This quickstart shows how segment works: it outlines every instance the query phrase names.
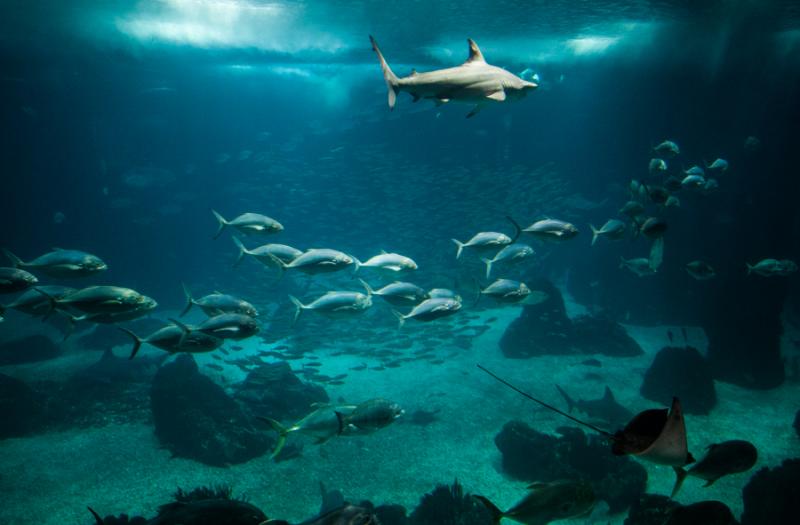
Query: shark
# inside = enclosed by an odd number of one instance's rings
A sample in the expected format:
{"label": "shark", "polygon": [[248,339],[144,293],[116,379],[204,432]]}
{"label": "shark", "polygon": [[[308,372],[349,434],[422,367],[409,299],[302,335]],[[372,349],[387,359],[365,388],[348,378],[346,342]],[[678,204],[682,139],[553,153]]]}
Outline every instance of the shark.
{"label": "shark", "polygon": [[390,110],[394,108],[398,93],[405,92],[411,94],[414,102],[424,99],[433,99],[438,106],[450,102],[462,102],[474,104],[473,109],[467,114],[467,118],[474,116],[487,104],[521,99],[539,86],[534,82],[527,81],[502,68],[488,64],[478,46],[472,39],[468,39],[469,55],[466,61],[459,66],[420,73],[413,70],[409,76],[400,78],[395,75],[385,59],[375,39],[370,34],[372,48],[378,56],[388,90],[388,103]]}

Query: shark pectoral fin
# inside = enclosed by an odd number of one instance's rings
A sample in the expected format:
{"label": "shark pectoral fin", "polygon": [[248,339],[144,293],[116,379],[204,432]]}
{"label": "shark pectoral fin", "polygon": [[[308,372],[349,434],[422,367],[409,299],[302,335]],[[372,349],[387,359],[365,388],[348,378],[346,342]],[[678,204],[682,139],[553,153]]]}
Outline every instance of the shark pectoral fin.
{"label": "shark pectoral fin", "polygon": [[466,116],[466,118],[471,118],[483,109],[483,105],[482,104],[478,104],[474,106],[474,107]]}
{"label": "shark pectoral fin", "polygon": [[502,102],[506,100],[506,95],[505,91],[501,89],[492,93],[487,95],[486,98],[499,102]]}

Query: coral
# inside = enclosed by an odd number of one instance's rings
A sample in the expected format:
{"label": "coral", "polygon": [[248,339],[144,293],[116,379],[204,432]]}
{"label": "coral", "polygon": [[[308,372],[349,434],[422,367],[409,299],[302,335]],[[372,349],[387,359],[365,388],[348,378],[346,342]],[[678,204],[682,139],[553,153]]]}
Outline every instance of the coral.
{"label": "coral", "polygon": [[439,485],[431,492],[422,497],[420,503],[411,514],[409,518],[410,525],[492,525],[492,519],[488,510],[474,498],[464,493],[463,488],[456,480],[452,486],[444,485]]}

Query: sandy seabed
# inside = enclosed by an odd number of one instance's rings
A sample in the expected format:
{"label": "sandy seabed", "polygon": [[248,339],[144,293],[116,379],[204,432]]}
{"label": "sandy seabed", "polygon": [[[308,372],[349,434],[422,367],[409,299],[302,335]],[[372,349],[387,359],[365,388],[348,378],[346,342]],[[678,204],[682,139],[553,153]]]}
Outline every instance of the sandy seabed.
{"label": "sandy seabed", "polygon": [[[497,317],[490,329],[474,341],[473,347],[437,366],[423,361],[410,362],[394,370],[353,372],[348,369],[364,360],[357,356],[322,357],[324,374],[350,373],[344,385],[326,387],[332,400],[360,401],[372,397],[384,397],[401,403],[410,413],[417,409],[440,410],[437,421],[424,427],[401,421],[371,436],[336,438],[319,447],[307,441],[301,457],[276,464],[267,455],[227,468],[217,468],[175,457],[160,447],[149,424],[118,424],[0,441],[0,523],[8,525],[56,525],[93,523],[85,506],[90,505],[102,515],[124,513],[154,517],[158,505],[168,502],[177,487],[189,489],[199,485],[228,484],[272,517],[298,522],[316,514],[320,503],[319,482],[342,491],[349,501],[369,500],[376,504],[399,503],[413,510],[423,493],[457,478],[469,492],[485,495],[504,508],[525,495],[525,483],[509,479],[500,470],[500,454],[492,441],[505,422],[519,418],[542,432],[553,432],[566,421],[501,386],[474,366],[479,362],[558,407],[564,404],[552,385],[563,385],[575,398],[600,398],[605,383],[613,389],[619,402],[635,412],[655,406],[638,395],[642,376],[658,350],[667,344],[667,327],[625,327],[646,352],[636,358],[610,358],[605,356],[540,357],[527,360],[506,360],[496,346],[507,324],[519,314],[515,307],[482,311],[473,324],[483,324],[489,317]],[[738,516],[742,511],[741,491],[751,475],[761,467],[778,465],[783,459],[800,455],[800,442],[790,425],[800,402],[800,383],[787,383],[771,391],[753,391],[717,382],[718,404],[710,416],[686,416],[691,451],[700,458],[708,444],[731,439],[748,439],[760,449],[758,465],[749,473],[727,477],[705,490],[700,479],[688,478],[677,500],[684,504],[706,499],[724,500]],[[648,472],[648,493],[669,494],[674,480],[672,469],[644,464]],[[597,511],[591,517],[562,523],[622,523],[626,514],[609,516]],[[55,370],[59,360],[22,370],[28,374]],[[258,338],[251,339],[241,354],[269,348]],[[700,330],[689,330],[691,343],[702,348],[704,339]],[[590,357],[602,360],[603,368],[588,368],[579,364]],[[587,370],[601,374],[603,379],[584,380]],[[93,361],[100,354],[84,352],[83,360]],[[212,362],[208,356],[199,356],[198,361],[201,365]],[[455,348],[443,347],[440,353],[449,355]],[[402,330],[414,331],[413,323]]]}

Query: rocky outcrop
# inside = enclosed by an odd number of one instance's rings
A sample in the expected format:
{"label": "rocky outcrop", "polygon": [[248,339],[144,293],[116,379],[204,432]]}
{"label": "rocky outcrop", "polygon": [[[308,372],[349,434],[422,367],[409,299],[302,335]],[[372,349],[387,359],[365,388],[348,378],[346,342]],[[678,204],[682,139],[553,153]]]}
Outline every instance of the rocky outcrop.
{"label": "rocky outcrop", "polygon": [[311,405],[315,403],[327,403],[329,398],[324,388],[318,385],[302,382],[292,371],[290,365],[283,361],[272,364],[264,364],[249,372],[244,381],[238,385],[236,392],[234,396],[254,416],[267,416],[274,419],[291,421],[298,420],[309,413]]}
{"label": "rocky outcrop", "polygon": [[706,360],[696,348],[688,347],[666,347],[658,352],[653,362],[645,374],[640,390],[641,395],[647,399],[657,402],[665,406],[670,406],[673,397],[678,397],[681,401],[682,407],[685,413],[706,415],[716,406],[717,399],[716,392],[711,368]]}

